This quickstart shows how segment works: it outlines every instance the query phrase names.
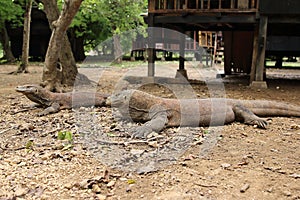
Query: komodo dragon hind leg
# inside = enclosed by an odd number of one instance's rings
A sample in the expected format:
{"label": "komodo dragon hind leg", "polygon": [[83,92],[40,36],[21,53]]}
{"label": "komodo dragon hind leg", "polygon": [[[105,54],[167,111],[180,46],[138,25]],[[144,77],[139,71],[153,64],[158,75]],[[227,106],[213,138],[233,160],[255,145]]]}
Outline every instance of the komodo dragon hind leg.
{"label": "komodo dragon hind leg", "polygon": [[241,105],[236,105],[234,106],[233,107],[233,111],[235,115],[235,119],[239,121],[243,121],[246,124],[252,125],[256,125],[261,128],[265,129],[266,128],[268,124],[267,121],[257,116],[251,111],[247,108]]}
{"label": "komodo dragon hind leg", "polygon": [[163,129],[168,122],[167,111],[162,106],[156,105],[149,110],[149,115],[150,121],[148,121],[144,124],[143,125],[136,128],[132,131],[132,137],[135,138],[147,138],[147,137],[152,131],[159,132]]}

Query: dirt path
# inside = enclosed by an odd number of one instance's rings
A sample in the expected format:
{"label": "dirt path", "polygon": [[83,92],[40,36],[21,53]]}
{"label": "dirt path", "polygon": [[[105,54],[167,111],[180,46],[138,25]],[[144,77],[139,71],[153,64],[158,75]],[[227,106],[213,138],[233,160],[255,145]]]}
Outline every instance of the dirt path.
{"label": "dirt path", "polygon": [[[300,199],[300,118],[291,118],[275,117],[268,120],[270,124],[268,129],[264,130],[238,123],[234,123],[217,129],[212,128],[192,129],[194,134],[209,138],[218,130],[217,143],[211,145],[207,153],[203,153],[204,146],[200,142],[191,147],[172,164],[147,174],[141,174],[116,169],[103,165],[107,163],[106,157],[95,157],[94,151],[89,151],[79,133],[81,127],[79,122],[89,124],[89,120],[79,119],[76,111],[64,110],[58,113],[43,117],[37,117],[36,113],[41,109],[32,109],[28,106],[31,102],[13,90],[15,86],[28,83],[39,83],[41,76],[42,66],[30,66],[31,74],[7,75],[7,73],[16,70],[16,66],[1,65],[0,70],[0,81],[1,87],[0,100],[1,104],[0,111],[0,199],[47,199],[196,199],[271,199]],[[222,84],[211,81],[211,76],[207,70],[202,75],[199,71],[191,69],[189,77],[201,80],[192,84],[188,88],[193,90],[198,97],[223,96],[241,99],[271,99],[300,105],[300,71],[277,71],[273,69],[269,71],[268,89],[264,90],[251,89],[243,79],[237,78],[226,78]],[[124,75],[142,75],[146,72],[139,72],[134,68],[114,68],[81,69],[82,72],[88,73],[99,86],[98,91],[111,93],[115,90],[130,87],[119,79]],[[110,108],[87,109],[82,109],[93,116],[103,132],[111,137],[120,132],[119,122],[115,122]],[[178,91],[177,95],[184,95],[185,87],[178,85],[169,88],[161,85],[145,84],[138,84],[139,88],[158,95],[165,96],[173,95],[170,90]],[[141,147],[143,152],[149,152],[156,143],[152,143],[152,147],[130,146],[122,145],[117,147],[128,149],[138,157]],[[67,140],[59,140],[57,136],[59,131],[73,132],[72,144]],[[294,80],[275,79],[284,73]],[[167,135],[184,129],[169,129],[163,133]],[[170,64],[172,71],[171,77],[176,73],[176,68]],[[159,70],[161,76],[170,71]],[[107,146],[102,146],[104,152],[109,152]]]}

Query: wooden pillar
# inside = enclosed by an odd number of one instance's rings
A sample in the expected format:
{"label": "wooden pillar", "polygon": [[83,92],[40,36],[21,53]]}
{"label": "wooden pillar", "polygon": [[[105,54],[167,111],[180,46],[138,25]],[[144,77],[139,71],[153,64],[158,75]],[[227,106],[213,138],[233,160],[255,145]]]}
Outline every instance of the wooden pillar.
{"label": "wooden pillar", "polygon": [[184,65],[185,57],[184,59],[185,55],[185,36],[182,32],[182,34],[180,34],[180,43],[179,47],[180,45],[180,50],[179,55],[180,53],[179,64],[179,70],[184,70]]}
{"label": "wooden pillar", "polygon": [[[252,73],[255,67],[255,71],[254,80],[251,84],[252,87],[267,88],[267,85],[265,81],[264,80],[265,60],[266,41],[267,35],[267,31],[268,17],[266,16],[260,16],[259,27],[259,28],[256,41],[257,41],[256,49],[255,47],[253,51],[258,51],[257,52],[255,56],[255,52],[254,53],[253,59],[256,59],[256,66],[251,66],[253,67],[252,71]],[[254,65],[255,61],[255,60],[251,63]]]}
{"label": "wooden pillar", "polygon": [[253,44],[252,62],[251,66],[250,81],[251,84],[254,80],[255,82],[256,67],[257,63],[257,59],[258,43],[258,36],[259,30],[258,25],[255,25],[254,33]]}
{"label": "wooden pillar", "polygon": [[224,38],[224,69],[225,75],[231,75],[232,65],[232,57],[233,39],[233,32],[231,31],[225,31],[223,32]]}
{"label": "wooden pillar", "polygon": [[187,80],[187,72],[186,72],[184,64],[185,64],[185,38],[186,38],[184,33],[180,33],[179,40],[180,40],[179,43],[180,43],[179,48],[180,48],[179,51],[180,58],[179,59],[179,69],[178,69],[176,74],[176,78],[186,78]]}
{"label": "wooden pillar", "polygon": [[267,29],[268,17],[264,16],[261,16],[259,24],[258,44],[258,57],[256,69],[256,73],[255,80],[258,81],[263,81],[263,76],[265,64],[265,55],[266,45]]}
{"label": "wooden pillar", "polygon": [[148,18],[148,50],[147,48],[148,54],[148,76],[153,77],[155,74],[155,50],[154,33],[154,14],[149,13]]}

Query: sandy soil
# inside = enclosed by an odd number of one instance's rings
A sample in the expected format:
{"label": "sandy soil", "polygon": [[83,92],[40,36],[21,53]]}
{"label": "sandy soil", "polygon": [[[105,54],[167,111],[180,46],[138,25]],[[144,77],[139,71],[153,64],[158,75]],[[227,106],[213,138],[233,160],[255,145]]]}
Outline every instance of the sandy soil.
{"label": "sandy soil", "polygon": [[[140,174],[120,169],[113,169],[109,166],[105,166],[105,158],[99,159],[83,145],[82,138],[77,135],[77,127],[78,119],[73,115],[75,111],[68,110],[38,118],[36,114],[41,108],[32,109],[28,106],[32,103],[22,95],[15,92],[14,88],[18,85],[30,83],[38,83],[41,79],[42,67],[38,65],[30,66],[30,74],[10,75],[6,74],[18,68],[12,65],[0,65],[1,102],[0,135],[0,199],[197,199],[295,199],[300,199],[300,118],[273,117],[268,119],[269,125],[268,129],[264,130],[242,124],[238,122],[220,127],[218,132],[217,143],[209,144],[209,148],[205,152],[201,142],[188,148],[176,161],[150,173]],[[185,91],[193,91],[194,95],[200,98],[222,96],[240,99],[264,99],[282,101],[299,105],[300,91],[300,70],[268,70],[268,89],[255,89],[248,87],[248,82],[242,77],[227,77],[222,81],[214,79],[215,71],[209,69],[199,70],[196,66],[188,69],[189,77],[194,80],[192,84],[184,86],[172,83],[168,86],[161,84],[140,84],[133,86],[121,80],[124,75],[145,75],[145,65],[142,69],[138,68],[105,67],[97,68],[81,68],[81,72],[87,75],[98,84],[97,91],[108,93],[130,87],[135,87],[162,96],[169,97],[189,95]],[[111,108],[98,108],[99,113],[98,119],[104,119],[96,122],[103,125],[103,130],[109,129],[107,133],[114,134],[114,130],[111,126]],[[173,77],[176,72],[176,67],[171,62],[158,67],[158,76]],[[58,132],[65,130],[72,132],[74,139],[69,147],[69,141],[57,139]],[[215,128],[205,127],[201,129],[194,129],[201,135],[212,134]]]}

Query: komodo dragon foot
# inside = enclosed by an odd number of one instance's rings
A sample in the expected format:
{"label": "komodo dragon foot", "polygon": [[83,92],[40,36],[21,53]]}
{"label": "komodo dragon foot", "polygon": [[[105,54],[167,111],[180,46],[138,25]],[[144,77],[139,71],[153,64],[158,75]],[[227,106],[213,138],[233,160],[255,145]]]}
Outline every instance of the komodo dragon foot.
{"label": "komodo dragon foot", "polygon": [[241,105],[235,105],[233,108],[233,112],[234,110],[236,120],[241,121],[242,121],[246,124],[251,125],[256,125],[260,128],[266,129],[268,122],[265,120],[257,116],[247,108]]}

